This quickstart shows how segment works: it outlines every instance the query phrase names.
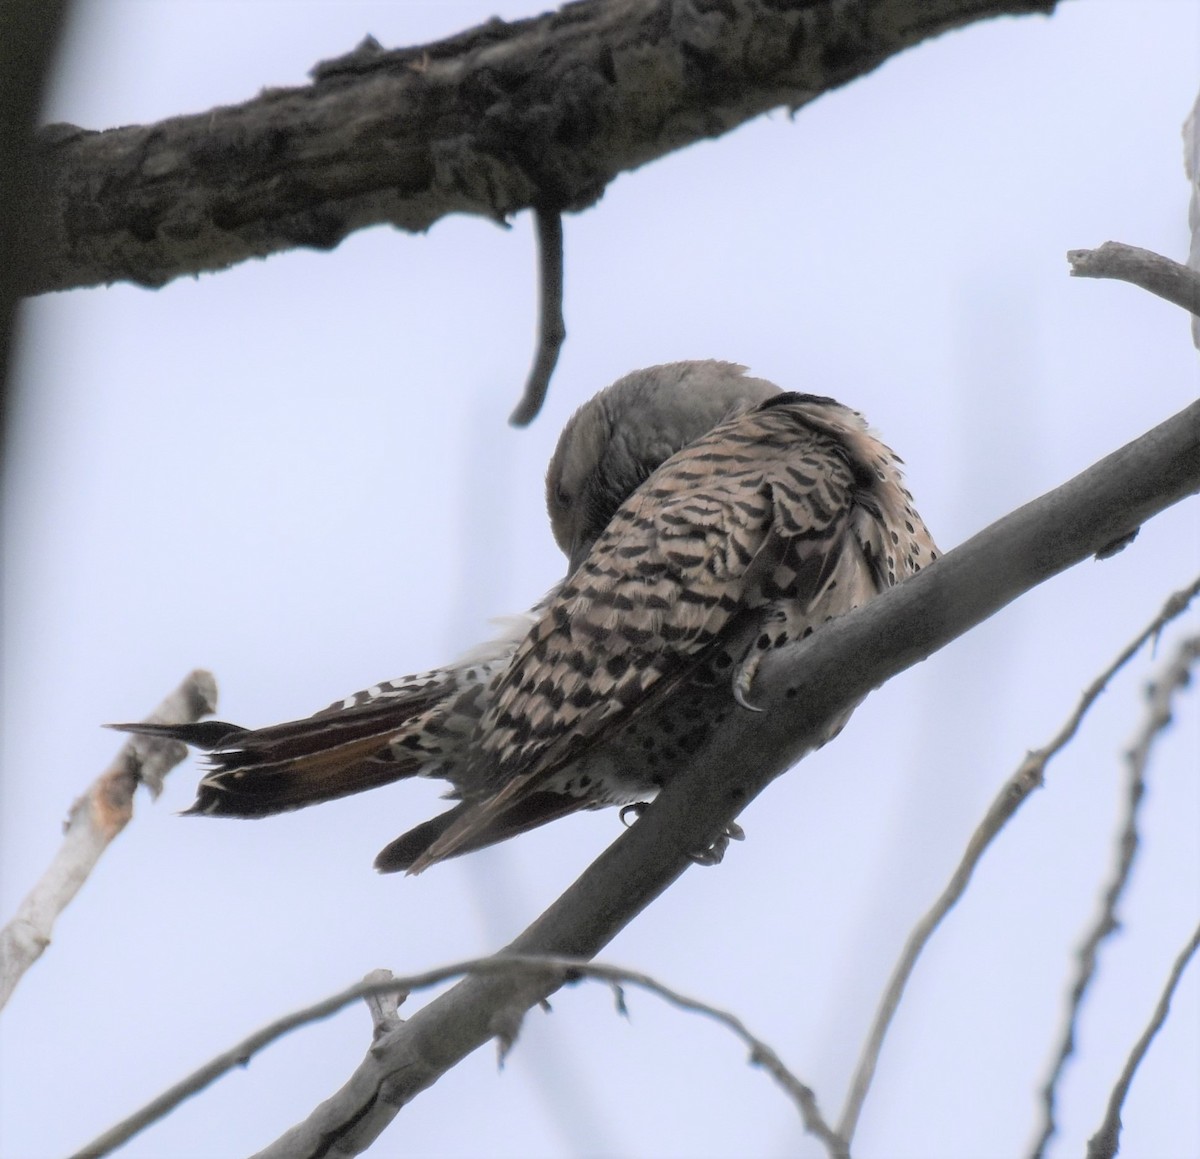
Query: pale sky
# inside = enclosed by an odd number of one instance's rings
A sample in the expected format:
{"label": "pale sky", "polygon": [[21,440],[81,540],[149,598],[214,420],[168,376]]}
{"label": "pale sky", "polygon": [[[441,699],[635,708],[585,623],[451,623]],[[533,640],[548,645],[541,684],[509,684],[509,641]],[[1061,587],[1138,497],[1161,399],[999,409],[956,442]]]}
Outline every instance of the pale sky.
{"label": "pale sky", "polygon": [[[327,253],[290,253],[148,292],[127,285],[52,295],[30,305],[5,486],[4,716],[0,738],[0,921],[8,916],[54,854],[66,810],[121,743],[100,724],[142,716],[194,666],[216,672],[223,718],[254,726],[304,715],[359,687],[445,661],[489,632],[489,618],[528,606],[562,574],[542,507],[542,474],[560,427],[582,400],[629,369],[681,358],[724,357],[790,388],[829,394],[862,411],[906,460],[911,489],[930,528],[946,550],[1176,412],[1196,396],[1200,375],[1183,312],[1127,285],[1069,279],[1065,251],[1116,239],[1182,258],[1189,242],[1180,130],[1200,81],[1200,7],[1186,0],[1088,2],[1043,17],[990,22],[919,47],[790,118],[781,112],[618,179],[594,209],[566,220],[568,339],[544,414],[523,433],[505,425],[530,363],[536,294],[530,220],[449,219],[421,238],[376,228]],[[0,1018],[0,1155],[39,1159],[75,1149],[259,1025],[384,967],[403,973],[494,950],[528,925],[621,830],[615,811],[586,814],[412,878],[376,876],[371,859],[386,842],[439,808],[437,783],[406,784],[261,823],[181,818],[199,775],[191,759],[111,848]],[[774,784],[741,818],[748,835],[718,869],[693,868],[602,954],[739,1014],[837,1112],[871,1013],[909,929],[941,889],[993,794],[1026,752],[1051,738],[1087,683],[1200,567],[1196,502],[1160,516],[1117,558],[1076,566],[869,698],[839,740]],[[920,967],[884,1052],[855,1153],[880,1159],[990,1159],[1024,1152],[1079,943],[1112,860],[1127,746],[1143,718],[1142,685],[1198,617],[1193,613],[1115,682],[1073,747],[992,851]],[[633,992],[626,1023],[599,986],[579,986],[532,1015],[503,1072],[486,1046],[406,1108],[371,1153],[383,1156],[819,1156],[787,1101],[725,1031]],[[535,14],[525,3],[82,0],[49,116],[94,128],[146,122],[251,98],[262,86],[301,85],[314,62],[348,51],[369,31],[387,46],[418,44],[486,20]],[[1051,1155],[1078,1155],[1200,909],[1200,728],[1193,694],[1151,768],[1140,859],[1061,1093],[1062,1134]],[[261,1148],[340,1086],[369,1046],[370,1020],[362,1006],[292,1035],[128,1145],[127,1157],[219,1157]],[[1126,1155],[1184,1159],[1200,1154],[1200,971],[1194,963],[1125,1106]]]}

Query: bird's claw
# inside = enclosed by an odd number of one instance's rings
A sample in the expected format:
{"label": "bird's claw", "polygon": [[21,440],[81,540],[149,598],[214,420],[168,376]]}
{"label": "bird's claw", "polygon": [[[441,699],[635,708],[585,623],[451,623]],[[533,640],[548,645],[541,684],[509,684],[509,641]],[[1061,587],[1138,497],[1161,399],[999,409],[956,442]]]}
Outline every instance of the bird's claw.
{"label": "bird's claw", "polygon": [[688,856],[695,864],[706,866],[713,866],[722,862],[725,853],[731,841],[741,841],[745,839],[745,831],[735,822],[731,822],[708,848],[691,852]]}
{"label": "bird's claw", "polygon": [[[622,807],[619,812],[619,818],[622,824],[628,827],[638,820],[648,807],[648,802],[633,802]],[[628,820],[627,814],[632,814],[633,821]]]}
{"label": "bird's claw", "polygon": [[[745,833],[741,826],[731,821],[712,843],[706,848],[687,853],[690,860],[699,865],[710,866],[720,864],[731,841],[741,841],[745,839]],[[624,805],[619,811],[620,822],[628,827],[638,820],[649,807],[649,802],[634,802]]]}
{"label": "bird's claw", "polygon": [[742,707],[750,711],[757,712],[764,711],[763,707],[752,702],[748,698],[749,691],[761,657],[756,653],[753,657],[745,658],[735,671],[732,681],[732,691],[735,701]]}

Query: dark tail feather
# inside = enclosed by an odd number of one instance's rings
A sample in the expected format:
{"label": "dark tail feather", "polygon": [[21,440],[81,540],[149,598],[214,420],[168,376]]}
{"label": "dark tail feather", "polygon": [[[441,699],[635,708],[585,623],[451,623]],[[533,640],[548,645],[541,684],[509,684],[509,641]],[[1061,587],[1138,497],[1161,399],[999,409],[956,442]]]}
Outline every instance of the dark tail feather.
{"label": "dark tail feather", "polygon": [[213,767],[197,788],[197,798],[186,814],[256,818],[287,811],[375,788],[420,772],[426,757],[418,748],[397,757],[389,745],[440,699],[436,694],[369,704],[255,730],[213,721],[182,725],[126,724],[109,726],[123,731],[177,739],[209,752]]}
{"label": "dark tail feather", "polygon": [[201,721],[203,722],[181,724],[133,723],[109,724],[104,727],[128,733],[174,739],[202,750],[209,751],[222,747],[224,742],[247,732],[245,728],[219,721]]}
{"label": "dark tail feather", "polygon": [[[456,847],[450,856],[458,856],[501,841],[586,807],[586,802],[581,798],[550,792],[535,792],[519,800],[511,807],[497,814],[487,826]],[[410,830],[386,846],[375,859],[375,867],[381,874],[409,870],[422,859],[430,847],[454,824],[479,806],[476,802],[464,801],[453,808]],[[414,872],[420,872],[439,857],[418,866]]]}
{"label": "dark tail feather", "polygon": [[312,765],[298,762],[261,768],[250,767],[210,773],[198,784],[196,799],[183,815],[259,818],[299,809],[383,786],[417,773],[420,767],[411,761],[400,762],[383,757],[354,761],[342,760],[335,764]]}

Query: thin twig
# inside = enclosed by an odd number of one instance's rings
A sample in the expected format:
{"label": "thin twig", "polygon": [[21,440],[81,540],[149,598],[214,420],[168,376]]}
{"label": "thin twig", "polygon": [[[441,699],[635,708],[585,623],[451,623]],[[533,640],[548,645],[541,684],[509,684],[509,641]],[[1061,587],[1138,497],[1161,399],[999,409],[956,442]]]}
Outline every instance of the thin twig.
{"label": "thin twig", "polygon": [[1177,957],[1151,1020],[1131,1052],[1110,1097],[1104,1121],[1088,1142],[1087,1159],[1111,1159],[1117,1152],[1121,1128],[1120,1112],[1137,1069],[1155,1036],[1166,1020],[1174,992],[1190,960],[1200,946],[1200,926],[1198,926],[1188,943]]}
{"label": "thin twig", "polygon": [[[159,794],[165,774],[187,757],[187,747],[180,742],[135,736],[125,743],[109,767],[70,808],[62,842],[49,867],[20,905],[11,921],[0,932],[0,1010],[6,1003],[23,975],[50,944],[54,923],[92,871],[104,851],[133,816],[133,795],[139,783],[146,785],[154,797]],[[212,674],[196,669],[145,719],[160,723],[190,722],[215,710],[217,691]]]}
{"label": "thin twig", "polygon": [[1069,251],[1067,257],[1071,267],[1071,276],[1122,280],[1138,286],[1186,310],[1195,316],[1200,315],[1200,272],[1150,251],[1120,243],[1110,241],[1093,250],[1082,249]]}
{"label": "thin twig", "polygon": [[[276,1020],[227,1050],[76,1153],[73,1159],[96,1159],[112,1151],[230,1070],[244,1066],[267,1045],[298,1027],[329,1017],[354,1002],[425,989],[466,974],[498,974],[520,972],[554,975],[560,984],[591,978],[608,983],[616,996],[618,1012],[625,1013],[622,986],[636,985],[682,1009],[703,1014],[726,1026],[750,1049],[750,1063],[764,1067],[795,1103],[807,1130],[825,1142],[832,1159],[848,1159],[849,1152],[821,1116],[813,1091],[790,1071],[771,1047],[751,1033],[734,1014],[676,992],[647,974],[561,956],[506,955],[463,961],[402,978],[368,976],[365,980],[317,1003]],[[502,1037],[502,1053],[512,1041],[505,1041],[506,1032],[514,1039],[525,1010],[518,1008],[497,1019],[497,1035]]]}
{"label": "thin twig", "polygon": [[1160,613],[1086,690],[1073,713],[1048,745],[1029,754],[1003,786],[970,839],[963,856],[942,894],[912,930],[887,986],[862,1051],[837,1130],[839,1136],[851,1143],[872,1080],[885,1037],[915,965],[939,924],[963,894],[986,849],[1033,791],[1043,785],[1046,764],[1073,739],[1084,717],[1118,671],[1170,621],[1180,615],[1200,592],[1200,577],[1187,588],[1170,596]]}
{"label": "thin twig", "polygon": [[1057,1129],[1055,1115],[1058,1086],[1067,1063],[1074,1052],[1079,1019],[1084,999],[1096,974],[1101,945],[1118,930],[1117,908],[1126,890],[1139,845],[1138,812],[1144,795],[1146,770],[1153,745],[1171,723],[1173,695],[1187,686],[1193,666],[1200,660],[1200,635],[1183,639],[1160,677],[1148,686],[1149,713],[1127,755],[1128,775],[1124,818],[1117,842],[1117,856],[1111,879],[1104,892],[1099,913],[1076,955],[1078,970],[1070,992],[1063,1029],[1050,1071],[1042,1089],[1043,1112],[1041,1130],[1031,1153],[1032,1159],[1043,1159],[1046,1148]]}
{"label": "thin twig", "polygon": [[540,205],[534,208],[534,215],[539,267],[539,329],[534,361],[521,399],[510,417],[510,424],[519,427],[527,426],[538,414],[543,404],[566,334],[563,312],[564,270],[562,217],[559,212]]}

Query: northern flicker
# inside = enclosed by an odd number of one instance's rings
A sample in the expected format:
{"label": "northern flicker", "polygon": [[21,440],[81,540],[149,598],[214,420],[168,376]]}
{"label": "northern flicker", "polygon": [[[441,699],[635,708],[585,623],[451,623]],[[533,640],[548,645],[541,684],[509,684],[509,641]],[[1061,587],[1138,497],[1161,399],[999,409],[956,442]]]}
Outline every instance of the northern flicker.
{"label": "northern flicker", "polygon": [[[827,397],[782,392],[715,427],[664,462],[622,505],[533,625],[489,691],[487,706],[464,759],[462,804],[384,849],[376,865],[414,871],[493,839],[528,810],[571,810],[643,800],[683,766],[714,722],[688,714],[688,685],[727,680],[730,703],[751,712],[753,677],[765,652],[809,635],[819,625],[864,603],[936,559],[937,550],[901,481],[898,457],[870,432],[861,416]],[[619,752],[637,743],[658,751],[658,759],[621,761]],[[591,769],[589,757],[614,745],[618,754]],[[822,740],[841,730],[850,708]]]}
{"label": "northern flicker", "polygon": [[[451,795],[473,800],[475,784],[466,774],[467,756],[496,681],[508,666],[519,643],[553,603],[557,588],[526,614],[511,618],[503,635],[445,667],[381,683],[342,699],[311,717],[254,730],[214,720],[188,725],[121,724],[112,727],[127,731],[170,736],[208,751],[213,768],[203,779],[189,813],[216,816],[261,817],[348,795],[415,775],[444,778],[452,784]],[[547,474],[547,502],[554,538],[569,559],[568,576],[577,568],[623,501],[667,459],[718,424],[779,393],[779,388],[729,363],[704,361],[669,364],[634,372],[599,393],[573,416],[561,435]],[[487,829],[459,843],[458,853],[485,845],[592,803],[576,795],[540,793],[511,809]],[[464,810],[462,805],[416,828],[389,846],[378,867],[385,870],[406,868]]]}

